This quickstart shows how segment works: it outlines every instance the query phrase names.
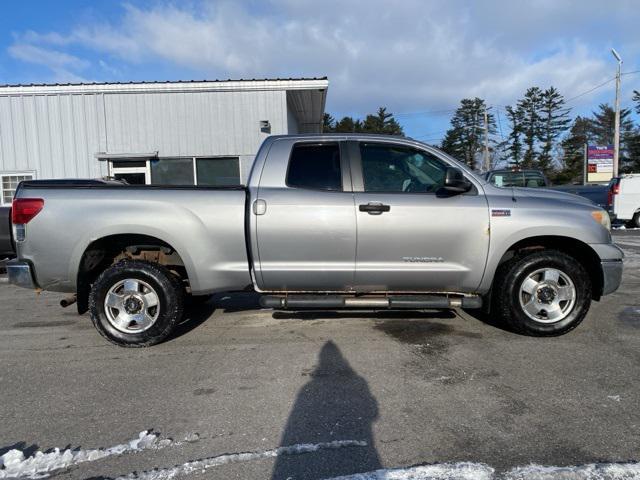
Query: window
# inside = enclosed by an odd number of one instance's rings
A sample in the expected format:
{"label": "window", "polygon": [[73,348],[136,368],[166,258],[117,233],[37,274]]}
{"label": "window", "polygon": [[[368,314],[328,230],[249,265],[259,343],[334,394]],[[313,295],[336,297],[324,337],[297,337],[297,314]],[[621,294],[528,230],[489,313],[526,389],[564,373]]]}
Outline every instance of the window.
{"label": "window", "polygon": [[322,144],[296,144],[292,151],[290,159],[286,182],[288,186],[292,187],[332,191],[342,191],[339,144],[335,143],[324,143]]}
{"label": "window", "polygon": [[109,166],[110,176],[116,179],[123,180],[132,185],[143,185],[147,184],[160,185],[187,186],[199,185],[208,186],[240,185],[239,157],[214,157],[208,158],[178,157],[176,158],[159,158],[147,160],[109,160]]}
{"label": "window", "polygon": [[4,174],[0,174],[0,204],[5,205],[10,205],[12,201],[19,183],[26,180],[32,180],[34,177],[33,173],[19,172],[18,173]]}
{"label": "window", "polygon": [[545,178],[541,172],[531,171],[524,172],[522,171],[506,171],[502,172],[493,173],[489,178],[489,182],[499,187],[529,187],[538,188],[546,186]]}
{"label": "window", "polygon": [[196,169],[197,185],[213,186],[240,185],[239,159],[236,157],[231,157],[227,158],[196,158]]}
{"label": "window", "polygon": [[151,171],[151,184],[158,185],[195,185],[194,177],[193,158],[172,158],[170,159],[155,159],[150,161]]}
{"label": "window", "polygon": [[360,148],[364,186],[365,191],[370,192],[434,193],[443,186],[447,165],[436,157],[428,153],[404,146],[376,143],[361,143]]}
{"label": "window", "polygon": [[525,184],[526,187],[540,188],[546,186],[544,176],[539,172],[524,172]]}

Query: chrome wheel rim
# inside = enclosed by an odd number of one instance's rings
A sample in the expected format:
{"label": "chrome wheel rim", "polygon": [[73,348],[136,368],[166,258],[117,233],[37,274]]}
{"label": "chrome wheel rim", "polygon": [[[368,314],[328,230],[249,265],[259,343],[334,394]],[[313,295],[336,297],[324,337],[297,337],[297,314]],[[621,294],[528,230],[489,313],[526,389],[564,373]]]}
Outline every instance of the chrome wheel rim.
{"label": "chrome wheel rim", "polygon": [[574,307],[576,299],[576,290],[573,282],[563,271],[553,268],[544,268],[535,271],[527,276],[520,286],[519,295],[520,304],[525,314],[534,321],[547,324],[559,322],[568,316]]}
{"label": "chrome wheel rim", "polygon": [[113,285],[109,290],[105,298],[104,306],[107,319],[114,328],[123,333],[138,333],[148,330],[156,321],[160,312],[159,297],[156,291],[147,283],[138,279],[125,279]]}

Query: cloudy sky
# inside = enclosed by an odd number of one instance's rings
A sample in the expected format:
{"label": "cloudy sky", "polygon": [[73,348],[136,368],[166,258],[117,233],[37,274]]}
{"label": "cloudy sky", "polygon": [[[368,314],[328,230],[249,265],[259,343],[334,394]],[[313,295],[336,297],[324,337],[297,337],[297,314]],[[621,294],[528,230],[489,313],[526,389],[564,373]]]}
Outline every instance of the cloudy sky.
{"label": "cloudy sky", "polygon": [[[0,21],[0,83],[108,81],[328,76],[330,81],[327,110],[338,116],[345,114],[362,115],[384,105],[397,115],[408,134],[435,143],[442,137],[451,111],[463,97],[480,96],[497,109],[515,101],[528,86],[556,86],[569,100],[614,77],[616,64],[609,51],[613,46],[624,56],[623,72],[640,71],[640,2],[633,0],[432,1],[297,1],[293,0],[231,1],[178,1],[148,0],[138,1],[84,0],[26,1],[5,3]],[[614,82],[605,85],[570,101],[575,113],[587,113],[600,102],[613,102]],[[623,76],[623,106],[630,106],[632,89],[640,89],[640,73]]]}

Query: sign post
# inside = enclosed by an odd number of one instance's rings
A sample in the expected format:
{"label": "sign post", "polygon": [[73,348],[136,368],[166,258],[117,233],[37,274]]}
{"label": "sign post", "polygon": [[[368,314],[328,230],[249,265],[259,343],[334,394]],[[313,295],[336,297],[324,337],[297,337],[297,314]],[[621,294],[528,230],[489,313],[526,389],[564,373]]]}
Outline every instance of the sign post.
{"label": "sign post", "polygon": [[612,145],[601,146],[595,145],[588,145],[586,151],[586,183],[605,183],[610,181],[613,176],[614,146]]}

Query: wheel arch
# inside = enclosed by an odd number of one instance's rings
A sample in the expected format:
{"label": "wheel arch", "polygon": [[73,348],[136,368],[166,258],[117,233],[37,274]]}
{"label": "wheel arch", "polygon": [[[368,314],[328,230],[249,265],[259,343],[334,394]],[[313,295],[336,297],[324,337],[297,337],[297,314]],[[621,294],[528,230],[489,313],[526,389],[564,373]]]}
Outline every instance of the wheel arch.
{"label": "wheel arch", "polygon": [[88,298],[91,285],[100,274],[107,268],[123,259],[141,259],[162,265],[167,267],[180,278],[186,288],[190,287],[190,274],[191,268],[177,249],[167,242],[153,235],[134,233],[116,233],[99,237],[88,244],[83,250],[77,263],[76,272],[77,305],[79,314],[88,311]]}
{"label": "wheel arch", "polygon": [[500,265],[517,255],[524,254],[529,251],[552,250],[557,250],[566,254],[576,259],[586,270],[590,278],[592,285],[592,299],[599,300],[602,295],[604,283],[603,273],[601,267],[601,261],[597,253],[587,243],[572,237],[549,235],[535,236],[522,239],[516,242],[504,251],[499,261],[496,265],[492,278],[492,286],[495,281],[495,275]]}

